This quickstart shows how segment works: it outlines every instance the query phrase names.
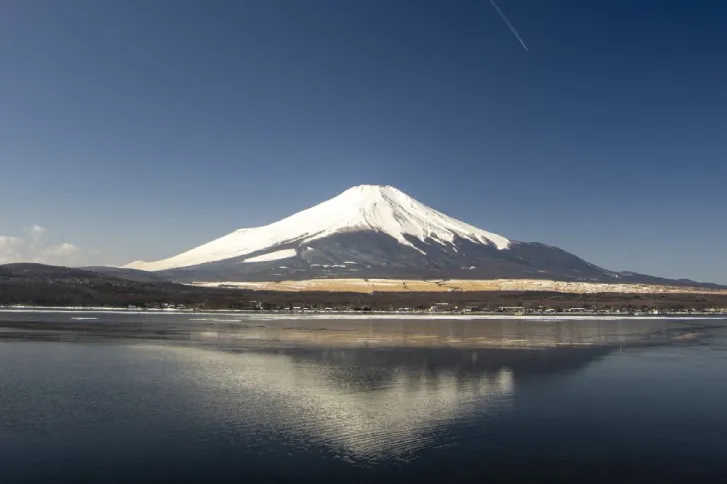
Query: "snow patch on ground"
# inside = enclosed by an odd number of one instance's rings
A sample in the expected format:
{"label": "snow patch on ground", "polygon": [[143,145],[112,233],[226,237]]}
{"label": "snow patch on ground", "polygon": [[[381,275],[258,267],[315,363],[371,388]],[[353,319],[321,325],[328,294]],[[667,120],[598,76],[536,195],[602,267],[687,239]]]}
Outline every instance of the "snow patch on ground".
{"label": "snow patch on ground", "polygon": [[367,279],[345,278],[341,279],[315,279],[296,281],[262,282],[195,282],[190,285],[208,287],[226,286],[231,287],[281,291],[299,291],[304,290],[333,292],[338,291],[368,293],[375,291],[404,292],[446,292],[454,290],[459,291],[540,291],[589,294],[598,293],[682,294],[686,293],[709,294],[727,294],[727,290],[695,287],[658,285],[607,283],[569,282],[549,280],[522,280],[510,279],[488,280],[467,280],[461,279],[439,280]]}

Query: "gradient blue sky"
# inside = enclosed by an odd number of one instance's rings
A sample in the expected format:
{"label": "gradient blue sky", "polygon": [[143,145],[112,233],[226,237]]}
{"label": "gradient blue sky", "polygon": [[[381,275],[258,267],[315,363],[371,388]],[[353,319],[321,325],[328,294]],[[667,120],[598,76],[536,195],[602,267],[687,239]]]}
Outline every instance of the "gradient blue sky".
{"label": "gradient blue sky", "polygon": [[[607,268],[727,283],[727,1],[502,1],[498,3],[530,47],[526,53],[487,0],[258,0],[216,1],[6,0],[0,4],[0,208],[0,254],[53,262],[115,264],[166,257],[241,227],[265,224],[329,198],[351,186],[364,183],[391,184],[443,212],[510,238],[554,244]],[[63,254],[62,241],[77,247]]]}

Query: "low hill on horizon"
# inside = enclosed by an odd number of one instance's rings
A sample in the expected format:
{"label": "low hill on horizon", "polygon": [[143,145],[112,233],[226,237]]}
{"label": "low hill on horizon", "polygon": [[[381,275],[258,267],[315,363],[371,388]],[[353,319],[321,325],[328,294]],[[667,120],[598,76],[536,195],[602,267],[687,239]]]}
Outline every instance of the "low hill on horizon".
{"label": "low hill on horizon", "polygon": [[[159,307],[163,304],[184,305],[189,308],[210,309],[284,309],[298,306],[382,310],[428,308],[435,303],[445,303],[461,307],[474,307],[491,310],[501,306],[545,307],[563,309],[574,307],[684,309],[727,308],[727,294],[703,293],[575,293],[540,290],[521,291],[515,290],[498,290],[457,292],[428,292],[419,290],[365,293],[358,292],[301,290],[294,292],[281,291],[198,287],[167,282],[143,282],[99,273],[89,270],[29,263],[0,264],[0,306],[18,305],[56,307],[125,307],[131,305],[142,307]],[[116,274],[140,277],[132,272],[121,271]]]}

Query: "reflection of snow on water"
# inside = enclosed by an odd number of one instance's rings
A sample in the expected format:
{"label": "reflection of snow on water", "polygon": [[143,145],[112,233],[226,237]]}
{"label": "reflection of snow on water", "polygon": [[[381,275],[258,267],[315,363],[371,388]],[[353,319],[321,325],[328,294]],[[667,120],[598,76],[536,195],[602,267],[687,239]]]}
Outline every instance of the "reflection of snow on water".
{"label": "reflection of snow on water", "polygon": [[416,451],[427,447],[447,425],[473,415],[509,408],[514,389],[514,375],[507,367],[478,375],[463,376],[452,369],[429,374],[425,368],[366,366],[346,364],[347,350],[336,350],[336,358],[329,360],[301,360],[286,354],[229,353],[206,351],[194,348],[143,346],[134,349],[172,354],[185,362],[186,367],[192,361],[195,372],[186,374],[207,394],[244,395],[245,409],[235,405],[234,417],[240,419],[254,419],[261,432],[284,432],[311,445],[324,445],[332,449],[340,458],[370,461],[393,458],[404,461],[410,459]]}

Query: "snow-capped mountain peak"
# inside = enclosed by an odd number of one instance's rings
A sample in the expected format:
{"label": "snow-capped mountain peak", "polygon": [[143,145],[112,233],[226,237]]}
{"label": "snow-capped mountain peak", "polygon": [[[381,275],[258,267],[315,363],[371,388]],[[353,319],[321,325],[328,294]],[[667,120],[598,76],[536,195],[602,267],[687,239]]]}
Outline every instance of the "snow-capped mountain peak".
{"label": "snow-capped mountain peak", "polygon": [[[423,250],[412,243],[412,238],[428,243],[436,242],[442,245],[453,244],[456,239],[464,239],[475,243],[493,246],[500,250],[508,249],[512,243],[502,236],[488,232],[445,215],[429,207],[391,186],[369,185],[360,185],[351,188],[329,200],[274,223],[262,227],[239,229],[225,236],[170,258],[154,262],[136,261],[125,267],[154,271],[193,266],[239,257],[279,247],[293,243],[300,249],[307,243],[337,234],[361,231],[368,231],[388,235],[401,244],[424,254]],[[295,255],[294,249],[277,250],[281,258]]]}

